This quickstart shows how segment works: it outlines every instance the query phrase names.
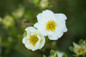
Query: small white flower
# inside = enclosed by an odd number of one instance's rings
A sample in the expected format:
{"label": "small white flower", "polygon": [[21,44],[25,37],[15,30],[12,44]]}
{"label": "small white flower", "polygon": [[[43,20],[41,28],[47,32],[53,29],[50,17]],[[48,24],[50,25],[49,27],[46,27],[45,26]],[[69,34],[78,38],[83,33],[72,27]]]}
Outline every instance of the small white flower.
{"label": "small white flower", "polygon": [[57,51],[56,50],[55,55],[58,54],[58,57],[62,57],[64,54],[64,52]]}
{"label": "small white flower", "polygon": [[37,30],[33,27],[28,27],[25,29],[27,33],[27,36],[23,38],[23,40],[22,41],[24,45],[25,43],[25,47],[33,51],[38,50],[36,49],[40,49],[44,46],[45,42],[45,39],[43,35]]}
{"label": "small white flower", "polygon": [[62,36],[64,32],[67,32],[66,23],[65,21],[67,18],[64,14],[60,13],[56,14],[58,13],[53,13],[53,12],[49,10],[46,10],[41,13],[37,15],[37,18],[38,22],[33,26],[36,27],[44,36],[48,36],[50,40],[56,40]]}
{"label": "small white flower", "polygon": [[56,51],[54,55],[50,55],[49,57],[56,57],[56,53],[58,56],[59,57],[63,57],[64,53],[65,52],[57,51]]}

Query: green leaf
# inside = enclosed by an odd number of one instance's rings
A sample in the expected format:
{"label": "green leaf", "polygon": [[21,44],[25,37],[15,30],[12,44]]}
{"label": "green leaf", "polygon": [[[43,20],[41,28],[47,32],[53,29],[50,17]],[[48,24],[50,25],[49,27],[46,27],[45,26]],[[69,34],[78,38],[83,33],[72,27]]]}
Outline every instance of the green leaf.
{"label": "green leaf", "polygon": [[56,54],[56,57],[58,57],[58,54]]}
{"label": "green leaf", "polygon": [[65,54],[61,57],[68,57],[67,54]]}
{"label": "green leaf", "polygon": [[50,53],[50,55],[54,55],[55,51],[53,50],[51,50]]}
{"label": "green leaf", "polygon": [[46,57],[46,55],[43,55],[43,57]]}
{"label": "green leaf", "polygon": [[71,46],[70,45],[69,50],[73,52],[73,47]]}
{"label": "green leaf", "polygon": [[79,46],[80,45],[83,43],[83,39],[82,38],[79,42]]}

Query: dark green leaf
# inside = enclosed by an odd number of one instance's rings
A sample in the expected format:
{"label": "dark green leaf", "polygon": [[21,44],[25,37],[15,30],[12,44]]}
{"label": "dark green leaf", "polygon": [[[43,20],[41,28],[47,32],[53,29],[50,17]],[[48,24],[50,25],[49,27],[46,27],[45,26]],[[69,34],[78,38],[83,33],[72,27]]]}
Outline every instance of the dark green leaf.
{"label": "dark green leaf", "polygon": [[79,42],[79,46],[80,45],[83,43],[83,39],[82,38]]}
{"label": "dark green leaf", "polygon": [[73,47],[71,46],[70,45],[69,50],[73,52]]}
{"label": "dark green leaf", "polygon": [[56,57],[58,57],[58,54],[56,54]]}

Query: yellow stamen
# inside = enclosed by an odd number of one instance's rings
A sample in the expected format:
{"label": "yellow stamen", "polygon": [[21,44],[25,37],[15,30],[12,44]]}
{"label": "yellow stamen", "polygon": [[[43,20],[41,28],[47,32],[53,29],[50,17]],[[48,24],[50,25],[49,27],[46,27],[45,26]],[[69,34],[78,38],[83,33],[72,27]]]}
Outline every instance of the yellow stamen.
{"label": "yellow stamen", "polygon": [[46,25],[46,30],[51,30],[53,32],[54,31],[56,27],[56,22],[55,24],[54,20],[52,20],[48,21],[48,23]]}
{"label": "yellow stamen", "polygon": [[36,42],[37,44],[38,39],[37,35],[31,35],[29,41],[30,39],[30,41],[35,47]]}

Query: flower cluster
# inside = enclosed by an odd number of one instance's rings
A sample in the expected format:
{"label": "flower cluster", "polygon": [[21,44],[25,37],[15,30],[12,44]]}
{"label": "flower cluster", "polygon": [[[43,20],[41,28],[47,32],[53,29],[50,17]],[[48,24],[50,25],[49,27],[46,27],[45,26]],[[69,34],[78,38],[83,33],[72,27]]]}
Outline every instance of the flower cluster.
{"label": "flower cluster", "polygon": [[67,32],[66,23],[66,21],[65,21],[67,18],[64,14],[60,13],[55,13],[49,10],[46,10],[41,13],[37,15],[37,18],[38,22],[34,24],[34,27],[29,27],[25,29],[27,32],[27,36],[23,38],[23,43],[24,43],[26,48],[31,49],[33,51],[38,50],[36,49],[41,49],[44,45],[45,41],[45,37],[43,36],[49,36],[47,37],[51,40],[56,40],[60,38],[63,34],[65,32]]}

